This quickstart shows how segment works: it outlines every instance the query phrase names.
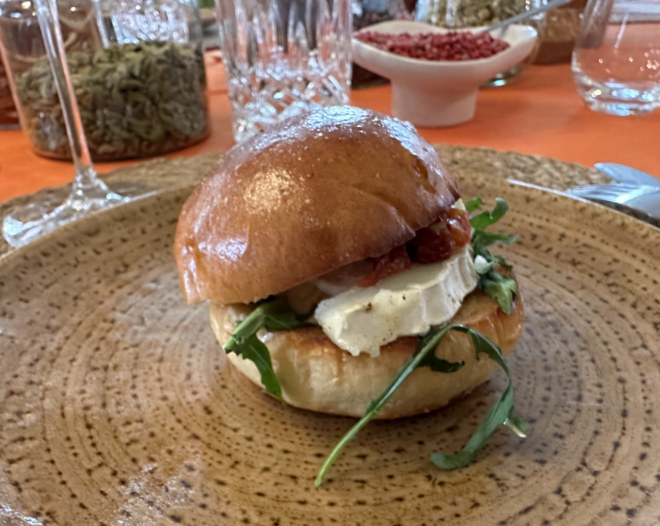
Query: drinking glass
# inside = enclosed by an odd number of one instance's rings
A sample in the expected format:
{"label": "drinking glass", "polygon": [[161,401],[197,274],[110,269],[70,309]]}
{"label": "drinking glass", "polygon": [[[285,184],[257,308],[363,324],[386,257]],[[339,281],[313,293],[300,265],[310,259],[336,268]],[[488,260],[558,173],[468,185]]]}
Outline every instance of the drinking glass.
{"label": "drinking glass", "polygon": [[317,105],[339,105],[348,103],[351,77],[351,35],[352,21],[351,0],[216,0],[216,4],[223,58],[227,73],[227,88],[232,107],[232,123],[235,140],[241,141],[268,128],[271,124]]}
{"label": "drinking glass", "polygon": [[578,92],[591,110],[618,115],[631,115],[648,113],[660,107],[660,2],[656,0],[589,0],[585,9],[580,31],[572,57],[572,72]]}
{"label": "drinking glass", "polygon": [[[97,175],[91,161],[76,99],[74,95],[62,37],[56,0],[35,0],[34,5],[48,61],[54,78],[54,82],[60,101],[75,170],[75,178],[71,193],[64,203],[52,210],[45,209],[42,203],[36,202],[15,211],[3,219],[2,234],[11,246],[21,246],[40,236],[95,210],[105,208],[127,200],[111,191]],[[0,2],[1,16],[12,16],[5,12],[9,2]],[[0,39],[5,44],[4,39]]]}

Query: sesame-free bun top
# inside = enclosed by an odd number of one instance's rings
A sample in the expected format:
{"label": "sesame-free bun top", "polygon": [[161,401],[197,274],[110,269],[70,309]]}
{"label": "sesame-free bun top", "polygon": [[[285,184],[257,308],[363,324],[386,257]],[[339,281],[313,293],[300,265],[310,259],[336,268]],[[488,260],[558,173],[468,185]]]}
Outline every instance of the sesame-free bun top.
{"label": "sesame-free bun top", "polygon": [[206,299],[216,303],[248,303],[282,292],[322,274],[361,259],[379,256],[414,237],[415,231],[431,224],[454,203],[458,195],[455,182],[439,159],[435,150],[419,136],[411,125],[375,112],[347,106],[320,109],[284,121],[230,149],[198,186],[183,206],[176,232],[174,251],[185,299],[192,304]]}

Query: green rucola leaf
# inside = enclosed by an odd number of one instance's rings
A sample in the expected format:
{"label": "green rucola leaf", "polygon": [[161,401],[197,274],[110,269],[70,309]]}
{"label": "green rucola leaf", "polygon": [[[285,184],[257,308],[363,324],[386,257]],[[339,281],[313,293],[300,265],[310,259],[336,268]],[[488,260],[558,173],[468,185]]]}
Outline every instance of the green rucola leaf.
{"label": "green rucola leaf", "polygon": [[245,359],[251,360],[256,366],[260,374],[262,384],[268,393],[283,401],[281,391],[281,387],[273,368],[270,354],[267,347],[258,338],[255,333],[248,338],[244,342],[240,347],[240,353],[235,350],[230,351],[240,355]]}
{"label": "green rucola leaf", "polygon": [[[508,204],[502,198],[496,198],[496,204],[492,212],[485,211],[471,217],[470,221],[473,231],[471,238],[471,242],[475,258],[475,265],[477,272],[480,276],[478,287],[495,299],[506,314],[511,313],[514,296],[517,292],[516,282],[511,278],[503,275],[496,270],[495,264],[508,269],[512,267],[500,256],[493,256],[487,247],[495,243],[504,243],[509,244],[517,241],[517,236],[511,236],[499,233],[488,232],[484,229],[501,219],[508,209]],[[471,201],[474,210],[483,204],[482,200],[478,198]]]}
{"label": "green rucola leaf", "polygon": [[[495,223],[504,216],[508,209],[508,203],[503,199],[498,197],[496,200],[496,204],[492,212],[490,211],[485,211],[471,217],[470,222],[471,226],[476,230],[483,229]],[[482,205],[483,201],[481,201]]]}
{"label": "green rucola leaf", "polygon": [[430,367],[433,371],[449,373],[454,372],[462,367],[463,363],[451,362],[435,357],[435,350],[442,339],[450,330],[457,330],[471,335],[477,357],[482,353],[486,354],[503,368],[510,382],[497,404],[492,408],[487,417],[463,450],[456,455],[445,455],[438,453],[431,455],[441,464],[446,464],[445,469],[454,469],[467,464],[499,425],[503,424],[509,420],[509,427],[515,428],[523,434],[525,425],[513,412],[513,391],[507,367],[499,347],[473,329],[463,325],[453,324],[447,326],[431,329],[424,337],[420,338],[413,354],[399,370],[383,393],[370,403],[364,415],[340,440],[326,459],[320,469],[315,480],[316,487],[322,483],[330,468],[347,444],[374,418],[405,380],[419,367]]}
{"label": "green rucola leaf", "polygon": [[500,307],[505,314],[511,314],[513,303],[513,297],[518,291],[516,283],[513,279],[503,275],[494,269],[490,269],[488,272],[480,277],[478,286],[485,292],[497,301]]}
{"label": "green rucola leaf", "polygon": [[283,401],[280,384],[273,369],[271,358],[267,346],[257,338],[257,332],[262,328],[272,331],[292,329],[303,325],[304,321],[297,316],[283,299],[278,298],[262,303],[256,308],[243,320],[239,323],[234,332],[224,346],[226,352],[232,352],[244,358],[252,361],[256,366],[260,374],[262,384],[268,393]]}
{"label": "green rucola leaf", "polygon": [[483,206],[484,202],[480,197],[476,197],[466,202],[465,203],[466,210],[469,212],[472,212],[478,209],[482,206]]}
{"label": "green rucola leaf", "polygon": [[493,233],[482,230],[475,230],[473,233],[471,243],[476,254],[483,254],[486,247],[496,243],[502,243],[509,244],[514,243],[517,239],[517,235],[510,236],[499,233]]}
{"label": "green rucola leaf", "polygon": [[433,353],[439,342],[452,326],[432,329],[424,337],[419,339],[417,346],[412,356],[404,363],[383,393],[373,400],[368,406],[364,416],[344,435],[333,449],[322,465],[315,480],[315,485],[319,486],[323,481],[333,463],[345,447],[378,413],[400,386],[410,375],[413,371],[427,362],[432,363],[436,371],[440,371],[446,366],[446,372],[453,372],[462,366],[462,363],[457,363],[440,360],[434,361],[428,358],[428,355]]}
{"label": "green rucola leaf", "polygon": [[529,427],[529,424],[521,419],[515,412],[516,411],[512,409],[508,417],[504,422],[503,425],[507,427],[515,434],[522,439],[526,438]]}
{"label": "green rucola leaf", "polygon": [[464,362],[452,362],[436,357],[434,351],[442,338],[448,331],[441,328],[431,328],[425,335],[420,338],[413,354],[413,358],[420,354],[416,367],[420,367],[425,366],[436,372],[452,373],[460,369],[464,364]]}
{"label": "green rucola leaf", "polygon": [[499,399],[492,407],[477,429],[460,452],[454,454],[438,453],[433,453],[430,458],[439,468],[449,470],[457,469],[467,466],[474,458],[477,453],[500,425],[506,425],[522,438],[526,437],[527,424],[520,419],[514,412],[514,399],[513,388],[509,370],[499,347],[478,332],[466,326],[458,326],[453,329],[470,334],[477,356],[482,353],[486,354],[502,368],[508,378],[508,384]]}

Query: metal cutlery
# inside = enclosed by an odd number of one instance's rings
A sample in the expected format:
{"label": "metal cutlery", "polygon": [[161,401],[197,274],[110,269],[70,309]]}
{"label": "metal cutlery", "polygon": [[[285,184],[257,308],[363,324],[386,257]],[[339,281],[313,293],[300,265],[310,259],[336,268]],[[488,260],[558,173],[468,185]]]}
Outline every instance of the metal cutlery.
{"label": "metal cutlery", "polygon": [[587,185],[570,188],[565,192],[569,195],[591,200],[602,204],[636,210],[643,213],[656,220],[660,220],[660,185],[644,185],[622,182],[618,183]]}
{"label": "metal cutlery", "polygon": [[639,170],[624,165],[613,163],[597,163],[593,166],[598,170],[619,183],[625,183],[641,185],[657,186],[660,187],[660,179]]}
{"label": "metal cutlery", "polygon": [[568,189],[565,194],[572,196],[590,200],[614,208],[660,227],[660,180],[648,174],[630,167],[614,163],[596,163],[594,167],[615,181],[607,184],[598,184],[579,186]]}
{"label": "metal cutlery", "polygon": [[595,184],[572,187],[564,191],[556,190],[523,181],[508,179],[511,184],[591,201],[604,205],[660,228],[660,182],[650,175],[625,166],[608,163],[598,163],[597,168],[603,166],[607,168],[602,171],[618,182],[605,184]]}

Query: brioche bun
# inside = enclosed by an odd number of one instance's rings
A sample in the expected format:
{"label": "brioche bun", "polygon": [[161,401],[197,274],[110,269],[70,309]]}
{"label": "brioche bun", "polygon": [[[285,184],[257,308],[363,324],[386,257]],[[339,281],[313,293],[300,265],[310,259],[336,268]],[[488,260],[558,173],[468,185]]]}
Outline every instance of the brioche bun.
{"label": "brioche bun", "polygon": [[432,223],[455,202],[458,195],[455,181],[440,161],[434,149],[422,139],[409,124],[372,111],[344,106],[321,109],[286,121],[273,127],[268,133],[255,136],[226,153],[185,203],[178,222],[174,251],[185,299],[192,304],[206,299],[216,303],[250,303],[281,292],[354,261],[379,256],[414,237],[415,231]]}
{"label": "brioche bun", "polygon": [[[354,356],[340,349],[316,325],[302,328],[268,333],[261,339],[269,349],[275,373],[280,382],[284,400],[293,406],[316,411],[358,417],[364,415],[368,403],[382,393],[403,364],[412,354],[418,340],[414,337],[402,337],[380,348],[380,356],[374,357],[364,354]],[[434,372],[425,367],[416,370],[395,393],[375,418],[396,418],[427,412],[443,406],[486,381],[496,366],[495,362],[484,356],[477,360],[470,335],[451,330],[441,341],[436,350],[436,356],[451,361],[465,362],[464,366],[456,372],[449,374]],[[496,301],[477,289],[467,296],[452,322],[469,325],[500,346],[505,357],[511,352],[523,330],[524,310],[521,295],[516,296],[510,315],[503,313]],[[251,308],[245,305],[224,305],[212,304],[210,311],[211,325],[218,341],[224,345],[235,328],[235,322],[248,314]],[[260,375],[254,363],[232,353],[228,353],[229,360],[256,385],[261,386]]]}

